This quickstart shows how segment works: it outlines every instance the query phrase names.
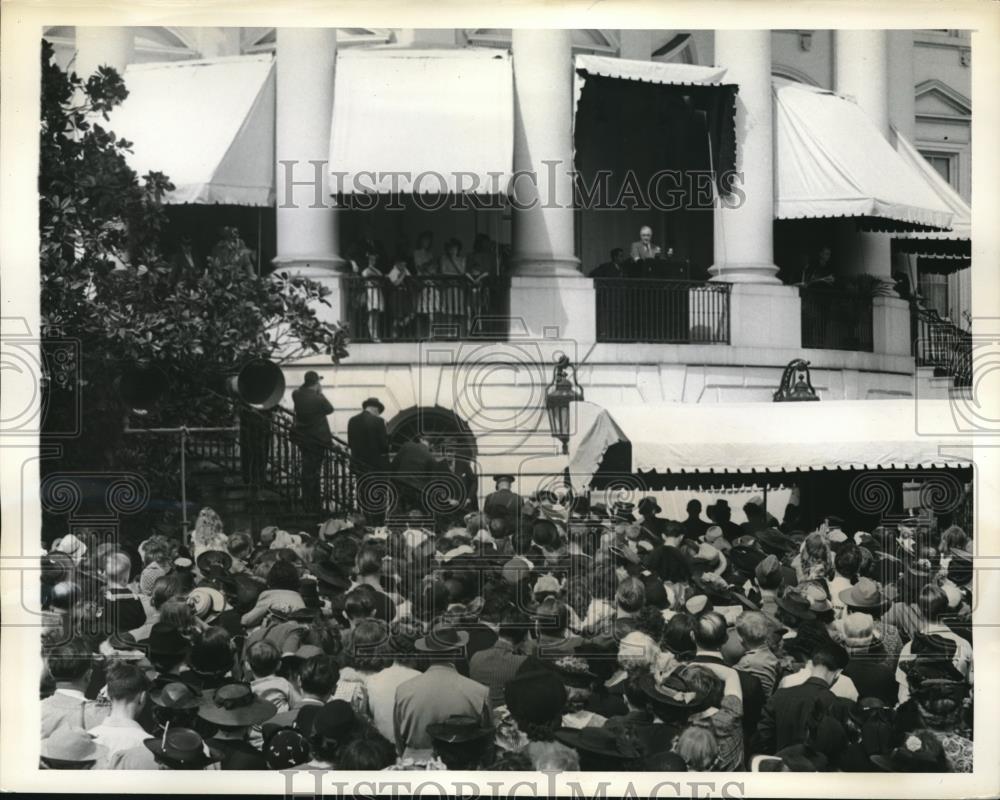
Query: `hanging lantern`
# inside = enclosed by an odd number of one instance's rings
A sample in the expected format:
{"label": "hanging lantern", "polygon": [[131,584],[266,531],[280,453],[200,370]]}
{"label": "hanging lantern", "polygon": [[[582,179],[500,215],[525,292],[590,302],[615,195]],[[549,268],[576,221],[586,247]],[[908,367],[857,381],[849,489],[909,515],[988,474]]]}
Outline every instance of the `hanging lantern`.
{"label": "hanging lantern", "polygon": [[[567,356],[561,355],[554,366],[552,380],[546,391],[546,406],[551,434],[556,439],[562,442],[562,453],[568,455],[568,445],[571,429],[570,403],[583,400],[583,391],[576,379],[576,370]],[[572,378],[568,377],[567,372],[572,372]]]}

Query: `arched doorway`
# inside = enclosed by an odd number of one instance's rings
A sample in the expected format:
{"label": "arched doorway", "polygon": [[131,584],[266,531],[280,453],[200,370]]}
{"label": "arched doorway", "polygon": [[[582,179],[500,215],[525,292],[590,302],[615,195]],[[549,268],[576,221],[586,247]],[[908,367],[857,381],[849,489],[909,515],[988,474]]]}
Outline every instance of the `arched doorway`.
{"label": "arched doorway", "polygon": [[450,410],[440,406],[424,407],[414,406],[400,412],[386,424],[389,437],[390,456],[394,455],[402,444],[421,434],[426,437],[430,448],[437,459],[447,463],[452,473],[460,479],[466,496],[457,499],[467,508],[473,509],[478,508],[478,452],[475,437],[465,420]]}

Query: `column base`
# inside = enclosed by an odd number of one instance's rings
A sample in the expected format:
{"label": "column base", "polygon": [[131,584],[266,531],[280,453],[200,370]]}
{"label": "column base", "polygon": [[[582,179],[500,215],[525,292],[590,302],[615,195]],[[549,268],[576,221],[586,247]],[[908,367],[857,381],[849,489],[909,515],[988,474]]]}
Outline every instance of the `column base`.
{"label": "column base", "polygon": [[764,351],[782,349],[797,351],[801,349],[801,302],[798,288],[793,286],[746,282],[732,287],[730,302],[730,344],[735,347],[745,347],[760,348]]}
{"label": "column base", "polygon": [[907,356],[911,355],[911,320],[909,303],[897,296],[880,296],[872,298],[873,349],[876,354]]}
{"label": "column base", "polygon": [[513,257],[511,261],[512,275],[518,277],[581,277],[580,266],[580,260],[574,256],[559,256],[524,254]]}
{"label": "column base", "polygon": [[758,263],[716,264],[710,267],[709,272],[711,276],[711,281],[739,284],[760,284],[781,285],[781,281],[777,278],[778,266],[762,262]]}
{"label": "column base", "polygon": [[512,340],[526,336],[536,339],[568,339],[580,344],[590,344],[596,340],[595,312],[595,294],[593,281],[577,272],[570,276],[550,274],[541,276],[516,274],[511,278],[510,297],[510,328]]}

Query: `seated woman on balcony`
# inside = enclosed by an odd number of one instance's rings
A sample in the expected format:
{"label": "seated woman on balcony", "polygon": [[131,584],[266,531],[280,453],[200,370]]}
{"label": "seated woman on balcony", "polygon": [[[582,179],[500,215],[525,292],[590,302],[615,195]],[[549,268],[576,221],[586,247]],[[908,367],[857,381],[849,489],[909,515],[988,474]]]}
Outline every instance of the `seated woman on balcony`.
{"label": "seated woman on balcony", "polygon": [[440,312],[441,297],[438,287],[432,281],[438,274],[438,261],[433,252],[433,234],[429,231],[423,231],[418,235],[417,246],[411,257],[412,270],[418,281],[414,285],[416,294],[414,304],[414,310],[418,324],[418,337],[425,338],[428,334],[432,321]]}
{"label": "seated woman on balcony", "polygon": [[[447,286],[443,287],[441,291],[442,309],[445,324],[449,326],[460,326],[465,316],[464,299],[465,293],[461,285],[456,282],[452,282]],[[460,240],[454,237],[445,242],[445,252],[440,261],[440,275],[450,277],[457,277],[466,275],[466,258],[462,252],[462,244]]]}

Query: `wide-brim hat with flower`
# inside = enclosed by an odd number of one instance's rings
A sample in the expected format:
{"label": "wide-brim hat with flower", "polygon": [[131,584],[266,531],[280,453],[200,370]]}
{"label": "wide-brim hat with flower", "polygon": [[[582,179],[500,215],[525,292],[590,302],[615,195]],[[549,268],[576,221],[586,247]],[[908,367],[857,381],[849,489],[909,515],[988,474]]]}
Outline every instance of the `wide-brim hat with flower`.
{"label": "wide-brim hat with flower", "polygon": [[199,716],[207,721],[216,725],[238,727],[256,725],[269,719],[277,713],[276,707],[271,703],[255,696],[250,686],[244,683],[231,683],[220,687],[199,707]]}
{"label": "wide-brim hat with flower", "polygon": [[589,687],[598,676],[590,670],[588,663],[585,659],[574,656],[563,656],[548,663],[568,687],[583,688]]}
{"label": "wide-brim hat with flower", "polygon": [[673,672],[667,675],[659,677],[651,673],[644,674],[639,678],[637,686],[654,704],[673,709],[687,710],[691,712],[701,710],[708,699],[707,693],[700,691],[692,685],[688,684],[678,672]]}
{"label": "wide-brim hat with flower", "polygon": [[887,755],[878,754],[871,756],[871,761],[878,767],[884,771],[891,772],[937,772],[946,771],[947,763],[942,749],[932,750],[921,736],[912,733],[907,736],[902,745],[894,749]]}

